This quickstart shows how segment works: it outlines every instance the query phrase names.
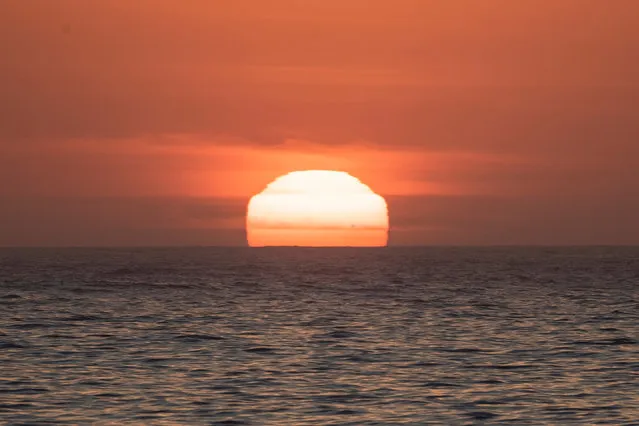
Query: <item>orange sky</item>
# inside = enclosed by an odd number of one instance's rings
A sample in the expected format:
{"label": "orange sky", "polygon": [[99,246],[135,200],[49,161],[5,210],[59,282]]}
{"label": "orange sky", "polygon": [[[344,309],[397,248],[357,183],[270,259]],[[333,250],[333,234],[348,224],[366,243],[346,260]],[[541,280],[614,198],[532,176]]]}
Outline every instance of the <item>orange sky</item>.
{"label": "orange sky", "polygon": [[248,198],[279,175],[295,170],[326,168],[348,171],[386,197],[391,210],[391,244],[639,244],[639,61],[635,58],[639,43],[639,4],[634,0],[464,0],[438,1],[418,0],[239,0],[230,2],[159,0],[56,0],[4,0],[0,10],[0,245],[67,245],[244,244],[243,217]]}

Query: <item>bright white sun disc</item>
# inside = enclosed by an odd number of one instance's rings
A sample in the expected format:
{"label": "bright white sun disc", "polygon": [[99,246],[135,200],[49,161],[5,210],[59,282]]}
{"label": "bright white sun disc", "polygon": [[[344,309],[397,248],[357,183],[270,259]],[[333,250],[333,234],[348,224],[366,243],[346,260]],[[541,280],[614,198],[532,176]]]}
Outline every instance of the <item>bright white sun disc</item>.
{"label": "bright white sun disc", "polygon": [[345,172],[318,170],[292,172],[282,176],[273,181],[260,193],[254,196],[249,202],[246,221],[248,245],[253,246],[386,246],[388,239],[388,210],[385,200],[356,178]]}

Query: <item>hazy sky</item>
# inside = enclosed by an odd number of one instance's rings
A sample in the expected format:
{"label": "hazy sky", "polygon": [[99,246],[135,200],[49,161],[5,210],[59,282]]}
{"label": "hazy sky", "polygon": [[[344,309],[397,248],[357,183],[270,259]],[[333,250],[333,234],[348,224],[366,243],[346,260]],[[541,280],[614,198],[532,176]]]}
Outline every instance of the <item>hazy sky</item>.
{"label": "hazy sky", "polygon": [[277,176],[293,170],[324,168],[349,171],[386,198],[390,206],[391,244],[639,244],[639,3],[635,0],[268,0],[199,1],[157,0],[0,0],[0,245],[147,245],[166,244],[245,245],[244,218],[247,200]]}

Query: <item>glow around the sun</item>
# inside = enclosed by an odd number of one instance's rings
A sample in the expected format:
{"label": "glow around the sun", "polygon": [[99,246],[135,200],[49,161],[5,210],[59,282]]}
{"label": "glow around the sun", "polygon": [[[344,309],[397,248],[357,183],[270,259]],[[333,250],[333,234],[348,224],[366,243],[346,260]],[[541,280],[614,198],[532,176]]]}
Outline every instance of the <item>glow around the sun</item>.
{"label": "glow around the sun", "polygon": [[293,172],[279,177],[272,182],[260,193],[254,196],[249,202],[246,222],[248,245],[253,246],[386,246],[388,239],[388,229],[389,223],[387,206],[385,200],[356,178],[345,172],[321,170],[311,170]]}

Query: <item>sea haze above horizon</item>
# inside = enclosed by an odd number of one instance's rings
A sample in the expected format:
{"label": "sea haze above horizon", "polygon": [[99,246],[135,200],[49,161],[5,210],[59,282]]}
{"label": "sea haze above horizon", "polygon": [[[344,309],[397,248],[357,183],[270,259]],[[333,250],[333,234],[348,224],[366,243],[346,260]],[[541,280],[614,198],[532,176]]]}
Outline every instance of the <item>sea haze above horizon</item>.
{"label": "sea haze above horizon", "polygon": [[0,248],[0,395],[0,423],[14,424],[48,422],[68,424],[102,423],[296,425],[489,424],[636,424],[639,414],[639,247],[508,247],[391,247],[381,248],[205,247],[119,248]]}

